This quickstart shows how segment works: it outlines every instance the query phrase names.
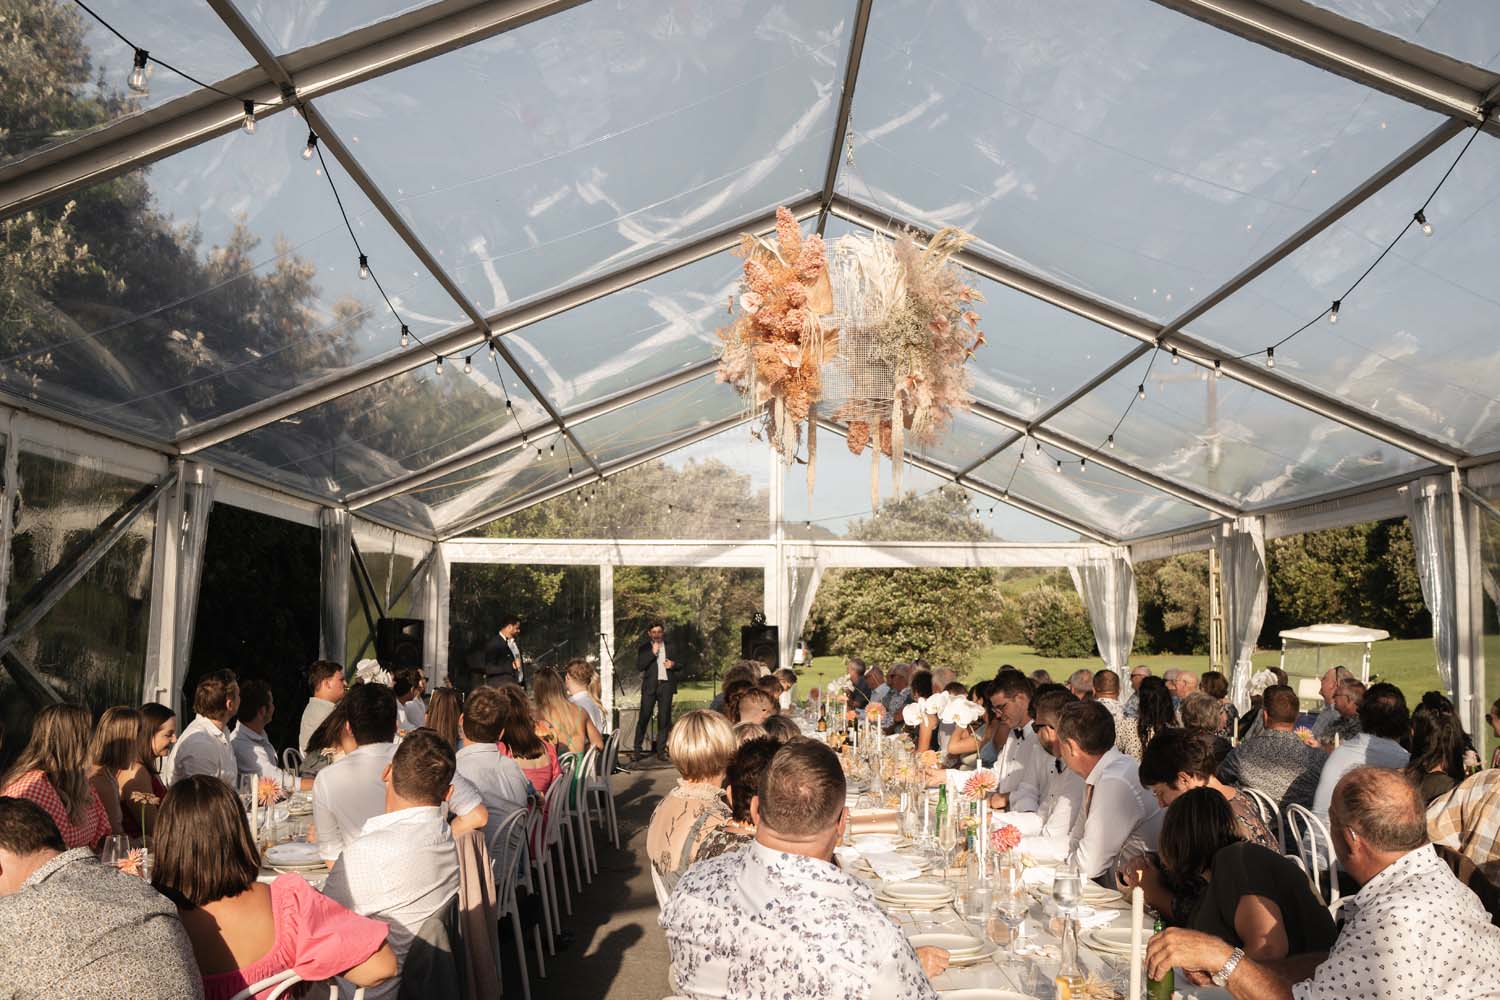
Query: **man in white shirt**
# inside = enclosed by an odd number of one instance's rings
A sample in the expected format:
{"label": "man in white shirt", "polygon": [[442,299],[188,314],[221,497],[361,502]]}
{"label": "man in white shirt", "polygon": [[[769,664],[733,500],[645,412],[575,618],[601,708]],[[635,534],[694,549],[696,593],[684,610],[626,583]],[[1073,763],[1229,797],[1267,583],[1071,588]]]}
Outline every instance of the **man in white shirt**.
{"label": "man in white shirt", "polygon": [[396,670],[394,677],[394,692],[398,698],[399,716],[399,729],[404,732],[424,726],[426,719],[426,706],[421,697],[426,685],[425,676],[421,668],[407,667]]}
{"label": "man in white shirt", "polygon": [[1386,1000],[1398,997],[1500,997],[1500,934],[1476,896],[1456,878],[1427,841],[1424,809],[1416,786],[1398,771],[1366,767],[1347,772],[1333,792],[1330,833],[1341,867],[1363,888],[1341,907],[1342,928],[1330,952],[1295,955],[1276,962],[1257,962],[1221,939],[1177,927],[1153,936],[1147,950],[1148,969],[1153,978],[1172,968],[1182,968],[1200,985],[1212,980],[1238,1000]]}
{"label": "man in white shirt", "polygon": [[184,730],[173,748],[168,764],[172,782],[176,783],[196,773],[220,778],[232,789],[238,789],[238,768],[234,751],[230,746],[228,727],[239,706],[239,689],[235,674],[227,669],[214,672],[201,679],[195,688],[194,701],[195,718]]}
{"label": "man in white shirt", "polygon": [[1034,779],[1042,792],[1036,812],[1007,811],[993,814],[992,829],[1013,825],[1023,835],[1019,850],[1042,861],[1058,861],[1067,857],[1071,849],[1071,832],[1082,803],[1085,788],[1082,778],[1062,764],[1056,730],[1062,708],[1078,700],[1069,690],[1050,690],[1038,696],[1034,702],[1035,718],[1032,724],[1037,741],[1044,752],[1040,772]]}
{"label": "man in white shirt", "polygon": [[878,907],[870,886],[830,863],[846,823],[845,781],[837,756],[824,745],[808,740],[785,744],[772,759],[749,806],[757,833],[749,847],[695,863],[682,877],[659,918],[670,947],[672,993],[693,1000],[728,997],[744,1000],[783,1000],[788,997],[815,997],[842,1000],[935,1000],[936,994],[928,978],[946,969],[947,953],[935,948],[915,951],[897,924]]}
{"label": "man in white shirt", "polygon": [[[284,773],[275,748],[270,742],[265,730],[274,715],[274,698],[269,684],[263,680],[251,679],[241,685],[237,723],[229,741],[235,755],[238,775],[253,774],[281,782]],[[304,789],[312,788],[312,779],[306,778],[300,780]]]}
{"label": "man in white shirt", "polygon": [[[327,897],[356,913],[384,921],[391,926],[387,940],[401,966],[412,941],[426,920],[440,911],[459,890],[459,866],[454,840],[443,813],[442,804],[451,794],[456,762],[452,748],[432,730],[422,729],[405,738],[383,771],[384,812],[366,821],[356,837],[339,856],[322,890]],[[399,993],[401,979],[397,976],[365,991],[366,1000],[381,1000]],[[340,982],[341,996],[352,996],[353,987]]]}
{"label": "man in white shirt", "polygon": [[1038,742],[1033,725],[1031,707],[1035,686],[1025,675],[1013,670],[1002,670],[987,693],[992,711],[1011,732],[997,758],[995,769],[999,782],[991,801],[992,808],[1020,812],[1036,812],[1041,802],[1040,777],[1050,765],[1051,757]]}
{"label": "man in white shirt", "polygon": [[497,744],[502,732],[501,723],[504,696],[497,688],[479,687],[468,696],[459,723],[466,743],[456,754],[457,774],[477,789],[487,811],[486,838],[490,842],[498,829],[517,809],[525,808],[534,788],[515,760],[500,753]]}
{"label": "man in white shirt", "polygon": [[590,688],[594,675],[593,667],[584,658],[574,658],[567,662],[564,673],[564,680],[569,699],[587,714],[601,734],[605,733],[605,729],[602,708],[593,698]]}
{"label": "man in white shirt", "polygon": [[1352,673],[1344,666],[1336,666],[1325,672],[1320,679],[1320,692],[1323,702],[1323,706],[1311,727],[1313,735],[1322,740],[1325,731],[1340,718],[1339,712],[1333,703],[1340,684],[1345,680],[1353,679]]}
{"label": "man in white shirt", "polygon": [[310,738],[328,717],[347,691],[342,665],[326,660],[318,660],[309,667],[309,684],[312,696],[303,711],[299,727],[298,748],[305,752]]}
{"label": "man in white shirt", "polygon": [[1400,689],[1388,683],[1377,683],[1369,688],[1359,709],[1359,716],[1362,732],[1346,741],[1330,753],[1327,762],[1323,767],[1313,802],[1313,810],[1325,824],[1329,821],[1329,808],[1334,789],[1345,774],[1356,767],[1371,766],[1398,769],[1406,767],[1410,754],[1397,742],[1409,732],[1409,716],[1404,696]]}
{"label": "man in white shirt", "polygon": [[637,648],[636,667],[642,676],[641,702],[634,741],[634,748],[637,758],[641,755],[644,738],[654,710],[657,722],[654,750],[659,759],[666,760],[667,740],[671,727],[673,698],[677,665],[670,655],[664,637],[664,623],[653,622],[645,638]]}
{"label": "man in white shirt", "polygon": [[1127,857],[1156,850],[1163,813],[1151,792],[1140,785],[1137,775],[1138,761],[1115,748],[1115,726],[1109,711],[1096,702],[1076,702],[1063,707],[1058,720],[1057,735],[1061,757],[1066,766],[1085,781],[1081,811],[1073,826],[1070,860],[1086,878],[1097,879],[1113,887],[1113,872],[1119,862]]}
{"label": "man in white shirt", "polygon": [[498,686],[505,683],[524,684],[524,676],[521,653],[517,641],[522,628],[519,618],[513,614],[504,616],[498,634],[485,645],[483,660],[486,677],[485,683],[490,686]]}
{"label": "man in white shirt", "polygon": [[[397,702],[390,688],[378,683],[356,684],[346,695],[347,730],[357,748],[320,771],[313,784],[314,821],[320,856],[331,866],[368,820],[384,811],[385,797],[383,774],[395,751]],[[452,828],[455,833],[486,826],[488,817],[478,793],[467,781],[456,781],[450,805],[456,817]]]}

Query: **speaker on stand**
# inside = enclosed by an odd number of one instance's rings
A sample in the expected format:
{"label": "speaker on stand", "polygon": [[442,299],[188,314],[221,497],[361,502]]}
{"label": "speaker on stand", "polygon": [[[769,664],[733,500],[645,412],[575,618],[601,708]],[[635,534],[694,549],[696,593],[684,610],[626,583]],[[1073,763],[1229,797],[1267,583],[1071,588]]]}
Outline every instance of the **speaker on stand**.
{"label": "speaker on stand", "polygon": [[741,632],[741,659],[756,660],[764,663],[774,671],[779,665],[779,631],[777,626],[760,623],[742,627]]}

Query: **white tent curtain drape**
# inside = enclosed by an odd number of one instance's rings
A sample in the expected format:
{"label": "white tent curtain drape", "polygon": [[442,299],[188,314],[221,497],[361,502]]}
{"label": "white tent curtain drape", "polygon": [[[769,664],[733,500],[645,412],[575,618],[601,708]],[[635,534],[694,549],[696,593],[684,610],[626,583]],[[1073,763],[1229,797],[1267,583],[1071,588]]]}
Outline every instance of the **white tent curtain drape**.
{"label": "white tent curtain drape", "polygon": [[1455,692],[1455,681],[1458,664],[1458,616],[1453,535],[1454,521],[1454,498],[1445,477],[1425,477],[1408,489],[1409,516],[1420,585],[1424,601],[1431,614],[1437,665],[1442,687],[1452,696]]}
{"label": "white tent curtain drape", "polygon": [[1088,612],[1099,653],[1105,664],[1124,681],[1137,621],[1138,602],[1132,563],[1127,549],[1120,548],[1105,556],[1091,557],[1079,565],[1069,567],[1073,582]]}
{"label": "white tent curtain drape", "polygon": [[346,509],[324,508],[320,512],[321,564],[320,658],[342,663],[346,654],[347,608],[351,566],[352,536],[352,517]]}
{"label": "white tent curtain drape", "polygon": [[1249,680],[1253,671],[1252,658],[1265,617],[1268,593],[1263,519],[1247,516],[1223,527],[1215,543],[1222,579],[1226,645],[1231,664],[1231,700],[1243,712],[1249,708]]}
{"label": "white tent curtain drape", "polygon": [[815,561],[804,565],[796,565],[788,568],[789,586],[789,613],[781,639],[781,663],[790,666],[798,640],[807,621],[823,572],[821,564]]}
{"label": "white tent curtain drape", "polygon": [[176,619],[173,630],[172,676],[180,682],[187,674],[187,666],[191,654],[199,591],[203,567],[209,517],[214,502],[215,488],[214,469],[194,463],[189,466],[184,475],[181,531],[178,538],[178,570],[176,580],[177,591],[174,604]]}

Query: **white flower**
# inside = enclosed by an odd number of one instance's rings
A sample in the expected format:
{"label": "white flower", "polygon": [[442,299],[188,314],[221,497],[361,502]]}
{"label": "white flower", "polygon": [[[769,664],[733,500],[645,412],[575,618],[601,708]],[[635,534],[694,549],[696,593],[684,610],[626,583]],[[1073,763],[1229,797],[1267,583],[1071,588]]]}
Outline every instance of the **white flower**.
{"label": "white flower", "polygon": [[388,687],[393,687],[394,681],[390,673],[383,668],[377,660],[368,658],[358,662],[355,671],[355,683],[378,683]]}
{"label": "white flower", "polygon": [[913,703],[908,703],[902,710],[902,719],[905,725],[915,728],[921,724],[925,711],[926,699],[920,699]]}
{"label": "white flower", "polygon": [[963,727],[971,725],[983,716],[983,708],[979,704],[960,698],[953,698],[941,714],[941,720],[946,723],[951,723]]}
{"label": "white flower", "polygon": [[942,716],[951,701],[953,696],[944,691],[939,691],[930,698],[925,700],[925,710],[928,715],[935,715]]}

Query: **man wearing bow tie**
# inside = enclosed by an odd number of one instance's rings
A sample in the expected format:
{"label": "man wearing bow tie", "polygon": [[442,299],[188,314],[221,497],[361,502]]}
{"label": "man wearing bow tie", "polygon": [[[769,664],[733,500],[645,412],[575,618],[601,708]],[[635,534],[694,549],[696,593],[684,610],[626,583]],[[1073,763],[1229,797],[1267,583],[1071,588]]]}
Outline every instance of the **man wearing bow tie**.
{"label": "man wearing bow tie", "polygon": [[1035,687],[1029,678],[1017,671],[1007,669],[997,676],[988,694],[991,709],[1010,733],[997,759],[995,770],[999,777],[996,793],[991,798],[991,808],[1033,813],[1040,805],[1041,791],[1037,781],[1052,758],[1037,740],[1032,720],[1032,703]]}

